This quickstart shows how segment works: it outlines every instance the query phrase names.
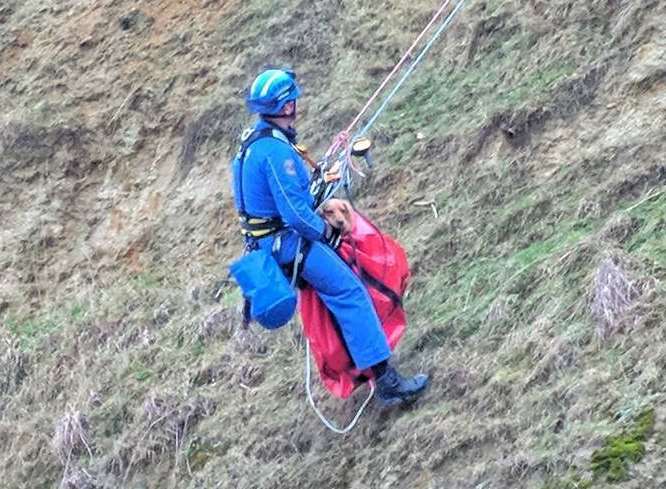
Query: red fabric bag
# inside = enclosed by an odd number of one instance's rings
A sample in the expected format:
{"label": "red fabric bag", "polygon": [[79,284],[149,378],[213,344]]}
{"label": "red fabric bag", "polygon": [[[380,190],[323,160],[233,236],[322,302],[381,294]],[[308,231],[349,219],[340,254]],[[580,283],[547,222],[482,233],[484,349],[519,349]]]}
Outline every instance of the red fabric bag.
{"label": "red fabric bag", "polygon": [[[406,317],[401,301],[407,287],[410,274],[406,254],[400,245],[388,235],[384,234],[365,217],[357,213],[353,213],[353,229],[343,240],[337,252],[341,257],[365,283],[386,335],[390,347],[392,352],[404,333],[406,325]],[[313,288],[307,286],[300,291],[300,311],[305,335],[309,342],[313,357],[320,373],[323,384],[330,393],[341,398],[348,398],[359,385],[373,377],[371,370],[361,371],[355,368],[343,342],[341,335],[329,312]]]}

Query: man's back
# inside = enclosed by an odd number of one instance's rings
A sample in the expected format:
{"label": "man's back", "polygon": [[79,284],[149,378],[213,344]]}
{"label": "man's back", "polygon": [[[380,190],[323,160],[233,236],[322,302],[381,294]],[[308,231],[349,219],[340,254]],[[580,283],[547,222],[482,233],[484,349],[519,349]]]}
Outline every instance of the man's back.
{"label": "man's back", "polygon": [[[248,147],[242,165],[242,194],[245,213],[252,217],[271,218],[280,217],[286,225],[290,226],[306,237],[315,240],[320,238],[323,232],[323,222],[313,209],[313,199],[309,191],[309,172],[304,162],[285,134],[274,128],[274,135],[260,138]],[[254,127],[255,131],[274,127],[261,119]],[[236,186],[241,185],[236,181]]]}

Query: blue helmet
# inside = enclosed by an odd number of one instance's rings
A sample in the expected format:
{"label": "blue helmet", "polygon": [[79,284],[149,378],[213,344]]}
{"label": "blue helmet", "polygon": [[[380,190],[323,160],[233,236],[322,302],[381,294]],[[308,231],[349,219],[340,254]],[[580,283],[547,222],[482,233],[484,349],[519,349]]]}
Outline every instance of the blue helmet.
{"label": "blue helmet", "polygon": [[292,71],[279,69],[269,69],[261,73],[254,81],[247,96],[246,101],[249,111],[260,114],[270,116],[278,115],[286,103],[290,101],[295,100],[300,96],[300,89],[296,81],[295,75]]}

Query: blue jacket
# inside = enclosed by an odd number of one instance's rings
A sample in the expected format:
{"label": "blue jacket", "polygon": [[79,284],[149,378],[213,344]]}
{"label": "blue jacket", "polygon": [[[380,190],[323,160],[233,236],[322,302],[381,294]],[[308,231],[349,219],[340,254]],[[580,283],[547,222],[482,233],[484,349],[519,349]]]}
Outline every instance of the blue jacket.
{"label": "blue jacket", "polygon": [[[302,265],[301,277],[316,290],[319,296],[336,319],[357,368],[364,369],[389,358],[391,353],[385,335],[365,286],[344,261],[326,244],[321,242],[325,227],[324,221],[313,210],[314,201],[309,192],[309,172],[307,166],[293,146],[294,135],[279,131],[272,137],[264,137],[251,143],[245,153],[244,162],[239,161],[238,154],[233,163],[235,204],[238,210],[252,217],[271,218],[280,218],[287,227],[284,231],[258,239],[257,247],[273,254],[278,264],[285,265],[294,261],[301,244],[301,238],[311,241],[308,253]],[[255,126],[255,130],[275,127],[260,119]]]}
{"label": "blue jacket", "polygon": [[[278,129],[269,123],[261,119],[255,124],[254,129],[275,128],[279,137],[266,137],[253,142],[246,151],[244,161],[240,162],[238,158],[234,159],[233,170],[235,203],[238,210],[244,209],[247,214],[253,217],[270,218],[280,217],[284,224],[306,239],[313,241],[322,239],[325,228],[324,221],[314,211],[314,201],[309,191],[310,173],[305,163],[292,145],[295,136]],[[240,199],[241,195],[243,200],[241,206]]]}

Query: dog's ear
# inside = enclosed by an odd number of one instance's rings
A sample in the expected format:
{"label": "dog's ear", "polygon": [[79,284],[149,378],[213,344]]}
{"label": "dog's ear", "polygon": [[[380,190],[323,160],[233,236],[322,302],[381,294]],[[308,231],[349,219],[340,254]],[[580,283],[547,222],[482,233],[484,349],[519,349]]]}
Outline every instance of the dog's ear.
{"label": "dog's ear", "polygon": [[317,213],[321,216],[327,215],[325,214],[328,213],[330,209],[329,201],[325,201],[322,206],[317,209]]}

